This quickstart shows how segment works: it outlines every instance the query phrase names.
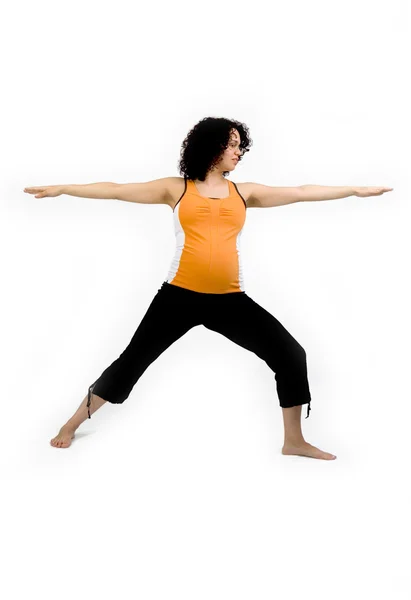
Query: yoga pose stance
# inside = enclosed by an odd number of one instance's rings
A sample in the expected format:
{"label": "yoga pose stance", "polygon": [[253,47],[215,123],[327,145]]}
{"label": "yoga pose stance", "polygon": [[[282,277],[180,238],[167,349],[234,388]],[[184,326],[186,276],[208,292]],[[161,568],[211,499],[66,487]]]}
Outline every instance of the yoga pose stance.
{"label": "yoga pose stance", "polygon": [[88,393],[74,414],[50,442],[53,447],[65,448],[69,446],[77,428],[106,402],[121,404],[128,398],[135,384],[153,361],[193,327],[201,325],[222,335],[261,358],[275,374],[277,392],[284,422],[284,442],[281,453],[331,460],[337,457],[306,442],[301,431],[301,406],[307,404],[307,419],[311,403],[305,350],[276,318],[246,294],[243,273],[240,241],[246,218],[246,210],[252,208],[267,208],[304,201],[335,199],[354,195],[362,197],[381,194],[394,189],[381,187],[335,187],[307,185],[292,187],[275,187],[252,183],[234,183],[226,178],[252,144],[247,125],[234,120],[209,117],[198,122],[187,135],[182,145],[178,170],[184,177],[168,177],[147,182],[123,184],[109,183],[30,187],[23,190],[39,198],[64,194],[89,198],[113,199],[139,203],[168,205],[172,209],[176,239],[176,249],[167,275],[125,350],[100,375],[89,387]]}

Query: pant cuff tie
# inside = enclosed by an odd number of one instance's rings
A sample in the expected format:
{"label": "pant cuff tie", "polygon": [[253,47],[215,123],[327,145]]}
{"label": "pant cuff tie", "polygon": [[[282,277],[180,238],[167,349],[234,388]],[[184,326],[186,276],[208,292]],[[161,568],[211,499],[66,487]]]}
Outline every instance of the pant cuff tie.
{"label": "pant cuff tie", "polygon": [[90,411],[91,399],[92,389],[93,389],[96,382],[92,383],[88,389],[88,399],[87,403],[88,413],[88,418],[91,419]]}

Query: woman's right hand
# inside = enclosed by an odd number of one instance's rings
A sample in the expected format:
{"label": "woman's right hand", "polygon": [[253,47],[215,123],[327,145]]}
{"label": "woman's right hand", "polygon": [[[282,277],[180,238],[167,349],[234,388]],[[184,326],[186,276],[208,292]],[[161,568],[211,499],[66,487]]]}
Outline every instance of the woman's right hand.
{"label": "woman's right hand", "polygon": [[58,196],[62,194],[62,186],[37,186],[35,187],[30,187],[24,188],[24,192],[32,194],[37,194],[34,198],[54,197]]}

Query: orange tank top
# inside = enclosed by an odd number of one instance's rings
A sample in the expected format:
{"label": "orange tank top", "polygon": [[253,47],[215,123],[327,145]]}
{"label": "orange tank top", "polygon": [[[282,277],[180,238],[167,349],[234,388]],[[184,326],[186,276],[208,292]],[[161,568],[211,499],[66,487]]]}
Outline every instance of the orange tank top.
{"label": "orange tank top", "polygon": [[246,217],[246,203],[235,183],[228,180],[229,196],[222,198],[209,198],[200,194],[193,180],[185,178],[185,189],[173,210],[176,245],[176,249],[166,281],[171,284],[198,292],[223,294],[244,291],[244,285],[240,241]]}

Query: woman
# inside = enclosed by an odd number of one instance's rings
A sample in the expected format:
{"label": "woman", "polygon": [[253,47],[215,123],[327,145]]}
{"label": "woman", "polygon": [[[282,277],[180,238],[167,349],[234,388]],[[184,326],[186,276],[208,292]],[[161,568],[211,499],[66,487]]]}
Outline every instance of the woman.
{"label": "woman", "polygon": [[176,240],[176,250],[166,279],[158,291],[126,349],[90,386],[78,409],[50,442],[53,447],[69,447],[77,427],[106,402],[121,404],[126,400],[137,381],[153,361],[191,328],[200,325],[221,334],[264,360],[275,375],[277,391],[284,421],[284,442],[282,453],[331,460],[337,457],[306,442],[301,431],[301,406],[307,404],[307,418],[310,410],[311,399],[307,374],[306,352],[278,320],[245,293],[240,242],[248,208],[255,207],[265,208],[303,201],[342,198],[353,195],[364,196],[380,194],[393,188],[359,188],[314,186],[274,187],[253,183],[234,183],[225,179],[252,144],[247,126],[235,120],[208,117],[198,122],[188,134],[182,145],[179,168],[184,177],[168,177],[144,183],[119,184],[109,183],[24,188],[27,193],[36,194],[36,198],[63,194],[91,198],[107,198],[139,203],[168,204],[173,211]]}

